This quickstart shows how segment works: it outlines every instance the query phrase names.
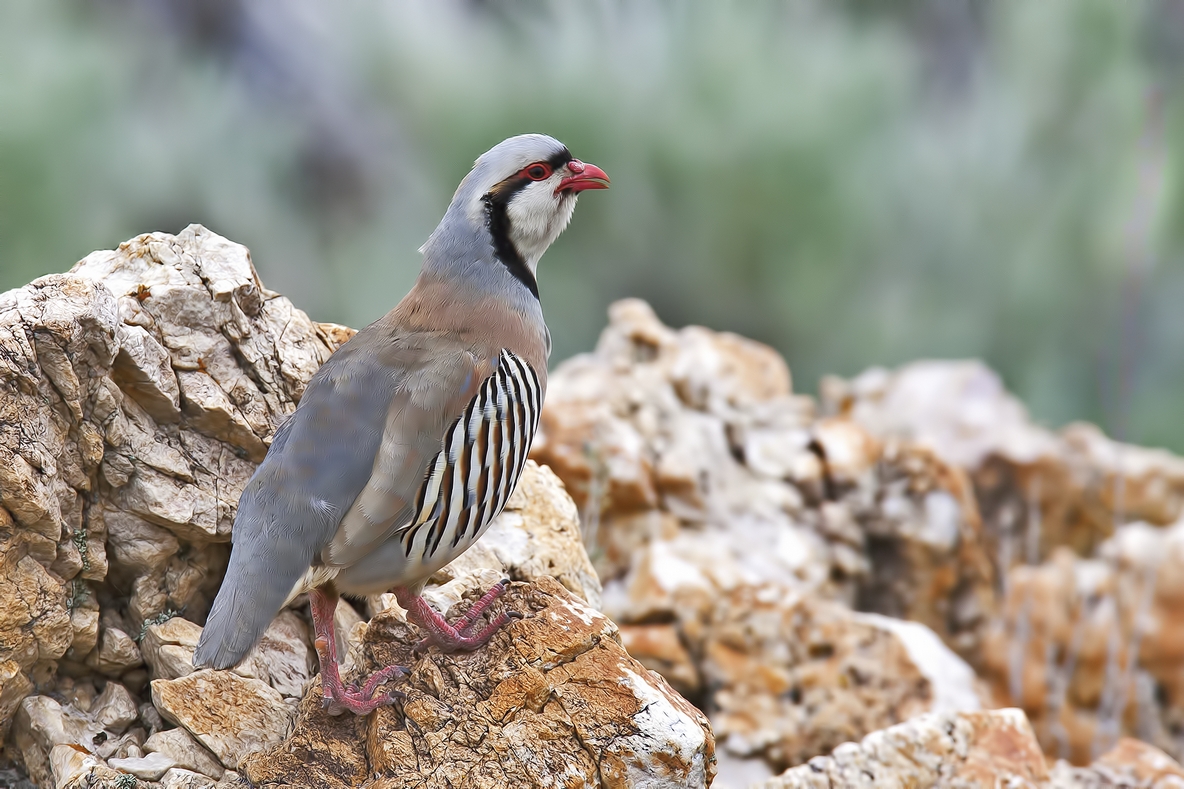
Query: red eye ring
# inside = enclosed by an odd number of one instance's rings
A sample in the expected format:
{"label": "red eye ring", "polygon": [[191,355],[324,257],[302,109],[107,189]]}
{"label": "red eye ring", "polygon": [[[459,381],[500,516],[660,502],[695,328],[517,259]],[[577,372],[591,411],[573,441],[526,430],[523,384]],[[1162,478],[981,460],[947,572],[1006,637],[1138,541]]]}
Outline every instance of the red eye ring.
{"label": "red eye ring", "polygon": [[537,162],[525,168],[521,171],[520,175],[532,181],[540,181],[548,178],[553,174],[553,169],[551,165],[545,162]]}

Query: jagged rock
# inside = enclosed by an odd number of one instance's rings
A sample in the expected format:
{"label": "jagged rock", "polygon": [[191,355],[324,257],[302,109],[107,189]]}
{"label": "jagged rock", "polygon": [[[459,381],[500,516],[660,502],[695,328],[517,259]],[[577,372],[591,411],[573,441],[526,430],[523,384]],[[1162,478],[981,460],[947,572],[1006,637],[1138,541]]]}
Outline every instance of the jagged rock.
{"label": "jagged rock", "polygon": [[161,789],[213,789],[216,784],[214,780],[203,774],[179,768],[173,768],[165,772],[160,781]]}
{"label": "jagged rock", "polygon": [[176,766],[174,761],[164,753],[154,752],[145,756],[130,758],[113,758],[108,761],[108,766],[122,772],[131,774],[147,781],[157,781],[170,769]]}
{"label": "jagged rock", "polygon": [[983,517],[1001,541],[1012,541],[1018,546],[1003,558],[1005,565],[1025,558],[1031,564],[1042,560],[1057,546],[1067,545],[1085,556],[1113,532],[1117,521],[1125,519],[1168,525],[1184,514],[1184,459],[1164,451],[1123,444],[1107,438],[1093,425],[1073,424],[1056,433],[1032,423],[1023,405],[1005,390],[999,376],[977,361],[928,361],[911,363],[893,371],[875,367],[850,380],[827,377],[820,388],[824,411],[844,414],[880,438],[904,439],[925,446],[949,463],[972,472]]}
{"label": "jagged rock", "polygon": [[56,789],[78,789],[94,787],[116,787],[119,773],[103,764],[101,760],[80,747],[66,744],[53,746],[49,759],[51,766],[52,782],[38,782],[40,786],[52,786]]}
{"label": "jagged rock", "polygon": [[741,587],[720,601],[706,629],[702,666],[705,685],[718,688],[713,698],[712,726],[728,753],[742,757],[761,756],[776,769],[799,764],[846,741],[925,712],[978,709],[973,672],[929,630],[918,623],[898,623],[876,615],[856,614],[838,604],[805,597],[794,598],[775,587]]}
{"label": "jagged rock", "polygon": [[[83,713],[68,705],[64,706],[45,696],[29,696],[21,704],[13,725],[13,740],[30,775],[37,784],[42,786],[63,785],[76,770],[85,770],[102,762],[91,755],[95,740],[103,728]],[[68,750],[59,752],[54,757],[54,751],[60,747]]]}
{"label": "jagged rock", "polygon": [[143,658],[149,667],[152,678],[174,679],[190,674],[195,670],[192,663],[192,657],[202,630],[201,626],[181,617],[172,617],[163,622],[147,625],[141,643]]}
{"label": "jagged rock", "polygon": [[[604,612],[630,628],[627,638],[641,650],[644,660],[703,703],[732,755],[764,755],[780,767],[931,706],[933,698],[909,691],[909,677],[920,676],[907,656],[881,665],[881,692],[857,701],[855,694],[820,684],[820,693],[836,692],[835,721],[819,725],[816,732],[789,712],[796,704],[779,696],[785,668],[762,674],[765,664],[792,665],[775,627],[737,667],[712,657],[730,620],[751,598],[824,600],[923,623],[974,664],[982,661],[981,640],[996,606],[994,569],[969,475],[922,445],[879,438],[846,416],[818,418],[809,399],[794,396],[784,362],[769,348],[697,327],[675,330],[665,327],[643,301],[627,300],[614,304],[596,349],[561,364],[552,376],[533,456],[554,468],[580,505],[604,586]],[[876,631],[867,624],[836,612],[846,627]],[[961,662],[963,687],[974,679]]]}
{"label": "jagged rock", "polygon": [[[276,426],[294,407],[310,375],[351,332],[343,328],[315,324],[286,299],[262,288],[245,249],[194,225],[175,236],[159,233],[140,236],[114,250],[93,253],[67,274],[51,275],[0,296],[0,497],[0,665],[7,679],[0,691],[0,731],[5,730],[21,697],[35,686],[50,687],[59,664],[72,675],[97,669],[114,677],[137,665],[126,636],[135,636],[144,624],[180,610],[201,621],[222,572],[237,499]],[[100,633],[100,596],[125,625]]]}
{"label": "jagged rock", "polygon": [[1184,768],[1165,753],[1148,744],[1128,738],[1122,738],[1114,747],[1088,767],[1074,767],[1061,760],[1050,771],[1050,789],[1181,789],[1184,785]]}
{"label": "jagged rock", "polygon": [[116,734],[122,734],[138,717],[138,709],[134,698],[123,685],[113,681],[108,682],[102,693],[94,700],[90,712],[91,716],[105,731]]}
{"label": "jagged rock", "polygon": [[366,718],[328,716],[321,708],[319,681],[303,699],[292,736],[279,747],[246,759],[245,774],[255,786],[272,786],[295,782],[328,787],[496,787],[529,785],[561,775],[567,785],[672,787],[705,786],[714,772],[712,737],[706,719],[656,675],[631,659],[618,642],[615,625],[546,575],[530,584],[513,584],[503,603],[528,614],[496,634],[487,648],[451,656],[430,651],[417,658],[413,649],[420,636],[393,608],[372,620],[363,641],[367,672],[390,662],[410,666],[410,676],[399,686],[407,695],[400,708],[383,708]]}
{"label": "jagged rock", "polygon": [[932,787],[936,789],[994,789],[1001,786],[1036,787],[1046,785],[1048,773],[1042,752],[1023,713],[1013,708],[982,712],[934,714],[925,715],[868,735],[859,743],[847,743],[836,748],[830,756],[815,757],[806,764],[789,770],[753,789],[827,789],[850,788],[903,789],[907,787]]}
{"label": "jagged rock", "polygon": [[285,703],[280,693],[261,680],[242,677],[233,672],[204,669],[173,680],[163,679],[152,680],[151,687],[153,704],[165,720],[183,727],[218,758],[226,768],[236,769],[246,756],[269,748],[280,742],[288,735],[295,708]]}
{"label": "jagged rock", "polygon": [[86,662],[98,672],[111,676],[118,676],[133,668],[143,664],[142,655],[135,641],[126,633],[118,627],[105,627],[102,632],[98,648],[91,653]]}
{"label": "jagged rock", "polygon": [[1136,735],[1177,756],[1181,751],[1177,736],[1184,713],[1184,683],[1179,670],[1184,661],[1184,646],[1178,636],[1184,624],[1184,525],[1184,520],[1164,530],[1142,522],[1123,525],[1088,560],[1060,547],[1042,565],[1018,566],[1011,571],[1002,615],[991,626],[984,649],[984,677],[990,682],[996,700],[1024,707],[1046,751],[1081,765],[1124,733]]}
{"label": "jagged rock", "polygon": [[182,727],[158,732],[147,738],[143,747],[146,753],[159,752],[170,758],[177,767],[218,779],[224,774],[225,770],[215,756],[199,743]]}
{"label": "jagged rock", "polygon": [[691,655],[681,639],[677,628],[670,622],[638,625],[623,625],[618,628],[622,644],[631,655],[648,668],[659,673],[677,690],[685,696],[696,696],[701,690],[701,678],[697,667]]}

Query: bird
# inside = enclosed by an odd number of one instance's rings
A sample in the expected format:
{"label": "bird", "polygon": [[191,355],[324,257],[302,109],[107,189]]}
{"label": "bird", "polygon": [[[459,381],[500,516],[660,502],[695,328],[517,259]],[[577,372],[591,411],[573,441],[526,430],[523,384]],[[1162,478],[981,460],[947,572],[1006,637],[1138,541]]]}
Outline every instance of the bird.
{"label": "bird", "polygon": [[426,634],[425,642],[446,651],[474,650],[519,613],[505,612],[481,624],[481,617],[510,582],[496,584],[453,625],[420,596],[428,577],[473,545],[505,506],[523,470],[545,397],[551,340],[542,311],[536,274],[539,259],[569,223],[580,192],[610,187],[605,171],[573,157],[566,145],[545,134],[523,134],[506,139],[480,156],[458,187],[442,219],[420,249],[423,264],[413,287],[392,310],[341,345],[312,376],[294,412],[277,428],[268,451],[241,494],[232,531],[231,557],[193,656],[195,668],[226,669],[241,662],[282,608],[307,591],[321,673],[323,704],[332,714],[366,714],[402,696],[397,690],[378,691],[406,670],[398,666],[383,667],[362,683],[346,685],[340,677],[333,616],[341,594],[362,595],[392,591],[411,622]]}

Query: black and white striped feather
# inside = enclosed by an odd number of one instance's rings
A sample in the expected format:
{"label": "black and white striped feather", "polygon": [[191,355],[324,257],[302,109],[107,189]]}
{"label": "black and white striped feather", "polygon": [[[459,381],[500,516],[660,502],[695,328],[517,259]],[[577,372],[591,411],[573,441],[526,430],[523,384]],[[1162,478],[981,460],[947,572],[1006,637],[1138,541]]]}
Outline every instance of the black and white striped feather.
{"label": "black and white striped feather", "polygon": [[497,368],[484,382],[476,396],[448,430],[420,488],[412,520],[395,532],[410,565],[442,566],[474,544],[505,506],[522,473],[541,414],[542,390],[538,376],[526,361],[507,350],[502,350]]}

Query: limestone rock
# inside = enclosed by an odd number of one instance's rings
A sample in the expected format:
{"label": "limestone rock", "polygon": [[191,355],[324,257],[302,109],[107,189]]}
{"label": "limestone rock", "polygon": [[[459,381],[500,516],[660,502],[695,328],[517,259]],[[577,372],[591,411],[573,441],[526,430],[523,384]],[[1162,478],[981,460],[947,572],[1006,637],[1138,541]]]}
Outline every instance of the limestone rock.
{"label": "limestone rock", "polygon": [[164,753],[154,752],[142,757],[109,759],[108,765],[112,768],[148,781],[157,781],[169,770],[176,766],[174,761]]}
{"label": "limestone rock", "polygon": [[328,787],[426,787],[463,785],[477,788],[532,785],[545,776],[562,777],[566,784],[596,786],[706,786],[714,772],[713,741],[706,719],[657,676],[631,659],[618,643],[615,626],[548,576],[511,587],[504,603],[528,614],[495,635],[489,646],[472,653],[445,655],[432,651],[415,658],[413,648],[419,636],[393,609],[371,621],[365,639],[366,670],[393,663],[410,666],[410,676],[399,686],[407,695],[400,708],[383,708],[367,718],[329,716],[321,710],[319,682],[303,700],[292,736],[279,747],[246,759],[245,774],[254,785],[267,786],[296,782]]}
{"label": "limestone rock", "polygon": [[90,715],[105,731],[119,735],[137,720],[138,714],[136,701],[122,684],[112,681],[107,683],[103,691],[93,702]]}
{"label": "limestone rock", "polygon": [[198,742],[182,727],[158,732],[147,738],[143,747],[146,753],[160,752],[172,760],[177,767],[202,774],[215,779],[220,778],[225,771],[217,758]]}
{"label": "limestone rock", "polygon": [[1143,520],[1166,526],[1184,514],[1184,459],[1170,453],[1114,442],[1092,425],[1074,424],[1056,433],[1032,423],[1023,405],[1005,390],[999,376],[978,361],[912,363],[891,371],[876,367],[850,380],[827,377],[821,387],[823,409],[847,416],[878,437],[905,440],[925,446],[947,462],[972,473],[984,521],[1005,540],[1011,535],[1022,545],[1026,531],[1032,531],[1031,544],[1007,557],[1007,564],[1025,557],[1029,563],[1040,562],[1057,546],[1066,544],[1085,556],[1113,532],[1116,520]]}
{"label": "limestone rock", "polygon": [[150,669],[152,678],[175,679],[191,673],[195,670],[192,663],[192,657],[202,630],[200,626],[181,617],[172,617],[163,622],[149,625],[145,629],[141,645],[143,656]]}
{"label": "limestone rock", "polygon": [[164,719],[183,727],[216,756],[228,768],[236,768],[247,755],[264,750],[283,740],[290,728],[294,710],[277,691],[261,680],[242,677],[232,672],[204,669],[173,680],[163,679],[152,680],[152,702]]}
{"label": "limestone rock", "polygon": [[97,650],[93,651],[87,661],[98,672],[111,676],[118,676],[131,669],[143,664],[142,656],[139,648],[133,639],[119,627],[108,627],[103,629]]}
{"label": "limestone rock", "polygon": [[[743,757],[762,756],[777,769],[803,762],[850,740],[933,709],[978,708],[971,670],[920,625],[912,625],[928,634],[928,644],[911,637],[902,638],[876,618],[854,614],[839,604],[804,597],[793,599],[774,587],[740,588],[719,602],[702,648],[704,684],[718,689],[714,695],[712,720],[715,732],[729,753]],[[935,667],[952,665],[961,669],[961,676],[950,676],[953,672]]]}
{"label": "limestone rock", "polygon": [[1082,766],[1125,733],[1135,735],[1177,756],[1182,752],[1174,734],[1184,716],[1184,686],[1179,669],[1184,660],[1184,646],[1179,637],[1184,617],[1184,525],[1182,521],[1164,530],[1142,522],[1124,525],[1087,560],[1064,547],[1058,548],[1044,564],[1018,566],[1011,571],[1001,616],[992,624],[984,648],[984,678],[990,683],[997,703],[1013,703],[1025,708],[1046,751]]}
{"label": "limestone rock", "polygon": [[1088,767],[1076,768],[1063,761],[1058,762],[1051,771],[1050,789],[1181,789],[1184,785],[1184,768],[1169,756],[1151,745],[1129,738],[1122,738],[1114,747]]}
{"label": "limestone rock", "polygon": [[1001,786],[1037,787],[1046,785],[1048,774],[1043,755],[1023,713],[1013,708],[982,712],[934,714],[925,715],[868,735],[859,743],[842,744],[831,755],[815,757],[807,764],[793,768],[760,785],[759,789],[835,789],[839,787],[889,789],[904,789],[908,787],[932,787],[936,789],[994,789]]}
{"label": "limestone rock", "polygon": [[213,789],[216,785],[214,780],[203,774],[179,768],[173,768],[165,772],[160,781],[161,789]]}
{"label": "limestone rock", "polygon": [[[292,411],[311,374],[350,333],[347,329],[314,323],[284,298],[262,288],[246,250],[194,224],[176,236],[160,233],[139,236],[114,250],[93,253],[66,274],[51,275],[0,296],[0,496],[0,673],[7,677],[0,692],[0,732],[5,731],[20,699],[35,685],[48,689],[59,666],[72,675],[94,669],[113,677],[136,669],[133,638],[145,624],[183,609],[192,619],[204,616],[228,557],[227,542],[237,499],[276,426]],[[100,628],[99,587],[106,607],[119,616],[122,625]]]}

